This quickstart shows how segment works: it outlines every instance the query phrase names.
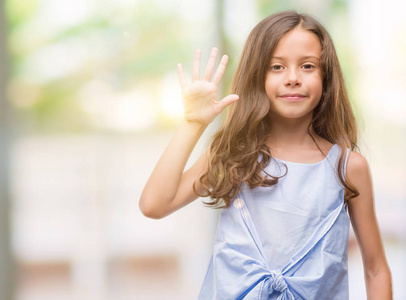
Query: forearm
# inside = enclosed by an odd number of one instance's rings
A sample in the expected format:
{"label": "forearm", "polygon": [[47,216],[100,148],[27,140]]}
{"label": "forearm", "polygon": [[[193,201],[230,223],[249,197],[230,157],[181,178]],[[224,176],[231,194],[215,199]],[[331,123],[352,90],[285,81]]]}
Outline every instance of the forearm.
{"label": "forearm", "polygon": [[218,49],[213,47],[202,79],[200,79],[200,60],[201,50],[196,49],[192,72],[192,80],[189,84],[184,76],[182,64],[178,64],[177,68],[180,85],[181,85],[185,119],[162,155],[145,186],[140,199],[139,206],[143,214],[152,218],[162,218],[193,201],[198,197],[194,188],[199,175],[206,165],[206,158],[203,154],[187,172],[183,171],[192,151],[206,128],[221,112],[225,107],[238,100],[238,95],[229,95],[217,102],[218,86],[226,68],[228,57],[224,54],[216,71],[214,73]]}
{"label": "forearm", "polygon": [[366,272],[365,276],[367,295],[368,300],[393,300],[392,289],[392,281],[390,272],[389,267],[386,267],[381,270],[377,272],[367,274]]}
{"label": "forearm", "polygon": [[144,213],[155,215],[162,215],[161,210],[163,214],[174,198],[177,192],[182,175],[186,164],[196,144],[200,138],[206,127],[205,125],[183,121],[160,158],[145,186],[141,196],[139,206]]}

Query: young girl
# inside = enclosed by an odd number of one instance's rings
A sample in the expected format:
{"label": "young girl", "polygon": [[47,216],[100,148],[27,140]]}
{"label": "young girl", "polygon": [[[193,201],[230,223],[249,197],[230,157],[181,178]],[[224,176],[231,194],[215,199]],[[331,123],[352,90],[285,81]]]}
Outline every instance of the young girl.
{"label": "young girl", "polygon": [[[374,210],[373,189],[368,163],[362,155],[353,151],[357,146],[357,128],[332,40],[322,25],[308,15],[291,12],[282,12],[266,18],[255,27],[248,37],[232,85],[232,94],[217,102],[217,89],[227,64],[227,56],[223,56],[217,69],[214,73],[218,49],[213,48],[203,75],[200,80],[200,49],[195,52],[191,83],[186,81],[180,64],[178,70],[185,111],[184,121],[163,154],[144,188],[139,205],[144,215],[151,218],[165,217],[201,196],[211,196],[210,206],[223,207],[217,230],[211,262],[198,299],[348,299],[347,253],[350,219],[362,253],[368,299],[391,299],[391,278],[382,243]],[[210,149],[198,159],[191,168],[183,172],[190,154],[205,129],[227,105],[229,110],[224,124],[214,136]]]}

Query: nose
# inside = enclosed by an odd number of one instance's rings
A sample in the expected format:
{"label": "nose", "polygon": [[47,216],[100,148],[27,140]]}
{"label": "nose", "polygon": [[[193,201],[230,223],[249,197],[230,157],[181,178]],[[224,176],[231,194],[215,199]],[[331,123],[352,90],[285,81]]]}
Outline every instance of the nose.
{"label": "nose", "polygon": [[291,86],[289,87],[296,86],[301,86],[302,82],[301,81],[300,75],[298,71],[299,70],[291,69],[286,73],[285,84],[285,86]]}

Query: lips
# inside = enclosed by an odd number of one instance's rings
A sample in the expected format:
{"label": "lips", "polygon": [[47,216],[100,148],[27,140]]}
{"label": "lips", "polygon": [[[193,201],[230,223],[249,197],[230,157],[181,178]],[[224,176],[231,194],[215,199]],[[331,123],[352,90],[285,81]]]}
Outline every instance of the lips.
{"label": "lips", "polygon": [[302,94],[296,93],[287,93],[280,96],[280,97],[288,101],[297,101],[302,99],[306,97],[307,96]]}
{"label": "lips", "polygon": [[281,97],[305,97],[305,95],[297,93],[288,93],[281,95]]}

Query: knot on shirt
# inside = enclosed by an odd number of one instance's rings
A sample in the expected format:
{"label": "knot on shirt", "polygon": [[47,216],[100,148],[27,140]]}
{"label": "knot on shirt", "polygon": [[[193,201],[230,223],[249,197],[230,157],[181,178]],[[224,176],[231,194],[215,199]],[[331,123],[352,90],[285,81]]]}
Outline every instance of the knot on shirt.
{"label": "knot on shirt", "polygon": [[278,269],[276,269],[271,271],[271,275],[272,281],[271,286],[272,290],[277,291],[282,293],[283,292],[287,289],[287,284],[284,279],[280,270]]}

